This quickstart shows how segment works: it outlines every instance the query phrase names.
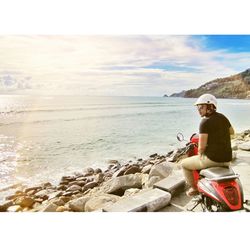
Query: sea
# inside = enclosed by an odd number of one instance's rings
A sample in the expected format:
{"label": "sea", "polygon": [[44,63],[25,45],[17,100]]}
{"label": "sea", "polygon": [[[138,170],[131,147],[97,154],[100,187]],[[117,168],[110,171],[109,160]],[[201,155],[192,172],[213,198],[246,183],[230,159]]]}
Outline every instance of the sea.
{"label": "sea", "polygon": [[[87,96],[39,96],[17,95],[0,95],[0,191],[13,184],[22,183],[28,185],[35,185],[44,182],[58,183],[62,176],[81,172],[87,167],[106,169],[112,160],[116,160],[123,164],[142,158],[146,159],[153,153],[165,154],[178,147],[183,146],[176,138],[177,133],[181,132],[187,140],[193,133],[198,133],[200,117],[194,105],[195,99],[191,98],[151,97],[123,97]],[[241,132],[250,128],[250,100],[224,99],[218,99],[218,111],[226,115],[237,132]]]}

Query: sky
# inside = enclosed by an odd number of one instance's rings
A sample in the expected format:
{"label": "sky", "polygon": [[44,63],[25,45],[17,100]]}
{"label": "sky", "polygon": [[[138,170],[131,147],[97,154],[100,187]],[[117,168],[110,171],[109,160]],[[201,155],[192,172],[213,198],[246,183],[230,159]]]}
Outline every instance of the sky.
{"label": "sky", "polygon": [[250,35],[70,35],[0,35],[0,93],[25,94],[99,95],[110,96],[162,96],[198,87],[203,84],[214,79],[229,76],[243,71],[250,68]]}

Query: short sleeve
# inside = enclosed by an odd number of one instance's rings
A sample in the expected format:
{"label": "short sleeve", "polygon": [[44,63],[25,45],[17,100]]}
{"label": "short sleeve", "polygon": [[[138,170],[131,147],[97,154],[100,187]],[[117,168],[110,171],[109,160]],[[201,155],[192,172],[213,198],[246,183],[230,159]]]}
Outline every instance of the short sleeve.
{"label": "short sleeve", "polygon": [[208,119],[207,118],[203,118],[200,123],[199,129],[199,133],[202,134],[208,134],[208,129],[209,131],[208,126]]}
{"label": "short sleeve", "polygon": [[225,123],[228,127],[228,128],[232,127],[232,126],[229,120],[225,117]]}

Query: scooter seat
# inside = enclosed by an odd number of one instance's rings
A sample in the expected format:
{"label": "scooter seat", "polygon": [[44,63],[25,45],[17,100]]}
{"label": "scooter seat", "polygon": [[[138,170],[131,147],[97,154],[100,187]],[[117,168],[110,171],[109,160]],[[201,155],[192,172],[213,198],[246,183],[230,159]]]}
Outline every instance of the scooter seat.
{"label": "scooter seat", "polygon": [[205,177],[210,179],[213,178],[217,178],[229,176],[234,176],[235,174],[231,167],[226,166],[224,167],[213,167],[201,170],[199,174]]}

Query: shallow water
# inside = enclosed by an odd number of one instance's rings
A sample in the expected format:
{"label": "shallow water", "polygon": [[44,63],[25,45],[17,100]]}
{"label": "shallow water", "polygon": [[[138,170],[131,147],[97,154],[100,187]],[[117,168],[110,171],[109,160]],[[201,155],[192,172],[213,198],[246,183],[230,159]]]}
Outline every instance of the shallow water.
{"label": "shallow water", "polygon": [[[118,160],[123,163],[140,158],[145,158],[154,153],[164,154],[181,144],[176,139],[176,133],[181,132],[188,137],[193,133],[198,131],[200,118],[193,104],[195,99],[152,97],[96,97],[74,96],[28,96],[0,95],[0,114],[1,118],[0,127],[0,173],[1,179],[0,188],[14,183],[21,182],[32,184],[40,183],[44,181],[57,182],[61,176],[81,171],[86,167],[96,167],[105,168],[110,160]],[[239,100],[219,99],[219,112],[224,113],[230,120],[236,131],[240,132],[250,127],[250,100]]]}

